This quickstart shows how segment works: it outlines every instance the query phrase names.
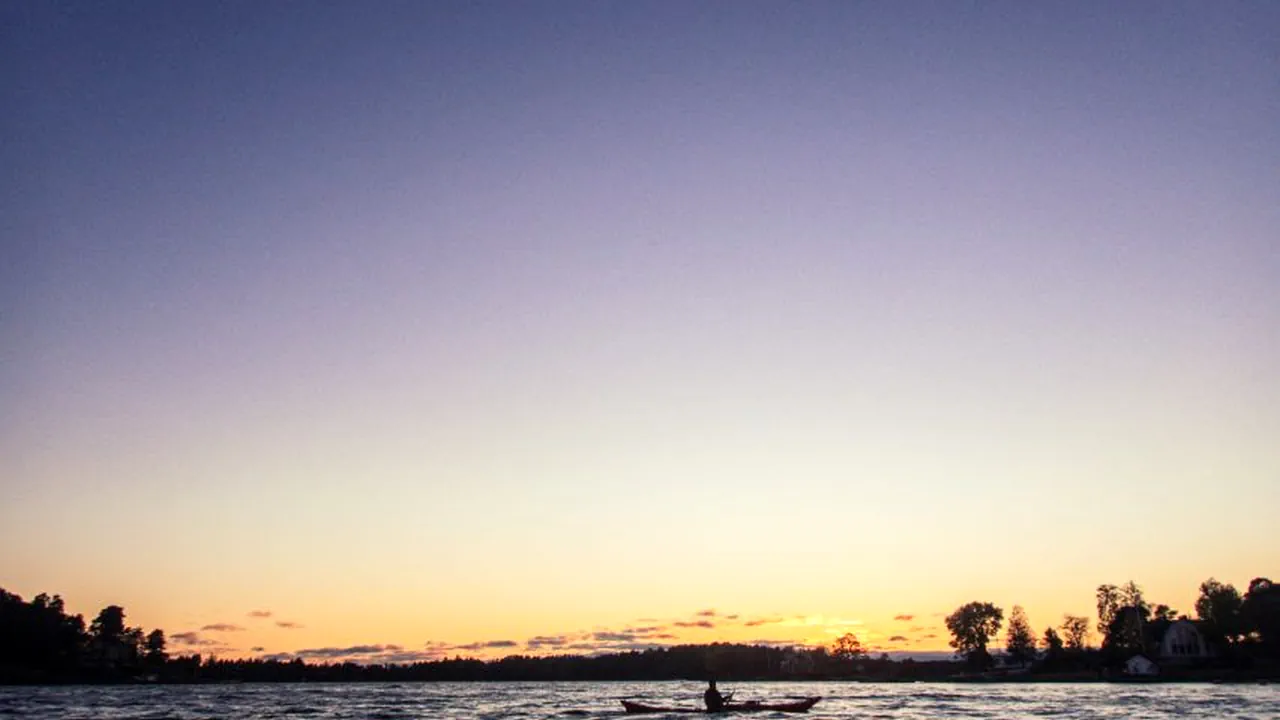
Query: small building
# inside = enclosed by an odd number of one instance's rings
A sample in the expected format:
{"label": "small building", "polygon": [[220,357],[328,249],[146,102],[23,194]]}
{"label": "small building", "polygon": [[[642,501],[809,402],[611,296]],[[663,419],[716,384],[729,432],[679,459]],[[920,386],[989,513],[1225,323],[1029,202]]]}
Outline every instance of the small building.
{"label": "small building", "polygon": [[1137,677],[1153,677],[1159,674],[1159,669],[1155,662],[1151,660],[1144,655],[1139,654],[1131,657],[1125,662],[1123,670],[1125,675]]}

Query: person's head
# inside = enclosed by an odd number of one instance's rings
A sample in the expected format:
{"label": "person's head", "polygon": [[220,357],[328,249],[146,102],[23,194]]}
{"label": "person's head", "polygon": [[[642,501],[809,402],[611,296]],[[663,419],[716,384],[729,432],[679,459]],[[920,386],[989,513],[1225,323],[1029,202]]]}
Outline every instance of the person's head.
{"label": "person's head", "polygon": [[712,679],[710,680],[709,681],[709,686],[712,690],[716,688],[716,680]]}

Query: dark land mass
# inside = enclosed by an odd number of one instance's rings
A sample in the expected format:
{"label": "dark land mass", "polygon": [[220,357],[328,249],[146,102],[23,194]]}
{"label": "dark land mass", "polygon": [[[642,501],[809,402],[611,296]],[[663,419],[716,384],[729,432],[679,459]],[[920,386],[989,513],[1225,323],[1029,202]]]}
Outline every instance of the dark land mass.
{"label": "dark land mass", "polygon": [[1130,675],[1133,658],[1157,647],[1158,634],[1182,619],[1157,618],[1142,626],[1131,648],[1121,642],[1127,616],[1121,608],[1112,620],[1117,632],[1108,634],[1102,648],[1064,648],[1049,631],[1045,648],[1015,662],[1007,655],[996,661],[983,645],[960,660],[925,661],[869,657],[852,635],[839,639],[832,648],[789,648],[723,643],[672,646],[591,655],[511,656],[490,660],[456,657],[404,663],[306,662],[302,659],[264,658],[225,660],[193,654],[169,656],[164,631],[126,627],[124,609],[115,605],[104,608],[88,626],[81,615],[67,615],[61,597],[42,594],[29,601],[0,589],[0,684],[270,682],[540,681],[643,681],[720,679],[727,681],[860,680],[870,682],[1076,682],[1099,681],[1158,682],[1262,682],[1280,679],[1280,661],[1275,634],[1280,596],[1269,582],[1250,586],[1255,599],[1252,616],[1264,618],[1258,627],[1241,626],[1236,637],[1214,635],[1212,626],[1205,626],[1216,644],[1212,653],[1160,664],[1156,676]]}

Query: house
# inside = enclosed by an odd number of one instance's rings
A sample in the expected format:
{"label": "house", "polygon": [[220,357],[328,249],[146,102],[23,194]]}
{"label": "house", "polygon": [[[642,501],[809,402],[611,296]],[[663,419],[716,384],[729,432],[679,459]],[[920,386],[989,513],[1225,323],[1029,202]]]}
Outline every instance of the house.
{"label": "house", "polygon": [[1211,656],[1208,646],[1195,622],[1187,619],[1180,619],[1168,623],[1163,628],[1153,648],[1158,661],[1165,664],[1182,663],[1205,659]]}
{"label": "house", "polygon": [[1152,677],[1159,674],[1161,665],[1168,667],[1183,665],[1212,657],[1209,648],[1195,621],[1184,618],[1176,620],[1161,619],[1147,624],[1141,629],[1146,651],[1129,658],[1124,664],[1123,671],[1125,675],[1133,677]]}

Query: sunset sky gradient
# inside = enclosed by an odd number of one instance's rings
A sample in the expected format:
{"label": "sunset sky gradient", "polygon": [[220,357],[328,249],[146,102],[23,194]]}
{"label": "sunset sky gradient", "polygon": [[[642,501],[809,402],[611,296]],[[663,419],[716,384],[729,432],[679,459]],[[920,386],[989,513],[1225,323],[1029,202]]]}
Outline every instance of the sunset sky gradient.
{"label": "sunset sky gradient", "polygon": [[1025,606],[1037,630],[1091,610],[1098,583],[1137,580],[1153,599],[1190,613],[1199,582],[1280,574],[1280,28],[1278,2],[983,3],[491,2],[17,2],[0,5],[0,309],[0,587],[25,595],[60,592],[75,613],[121,603],[131,623],[163,628],[193,649],[242,656],[314,650],[308,657],[406,658],[711,641],[825,642],[849,630],[883,650],[945,650],[941,615],[972,599]]}

